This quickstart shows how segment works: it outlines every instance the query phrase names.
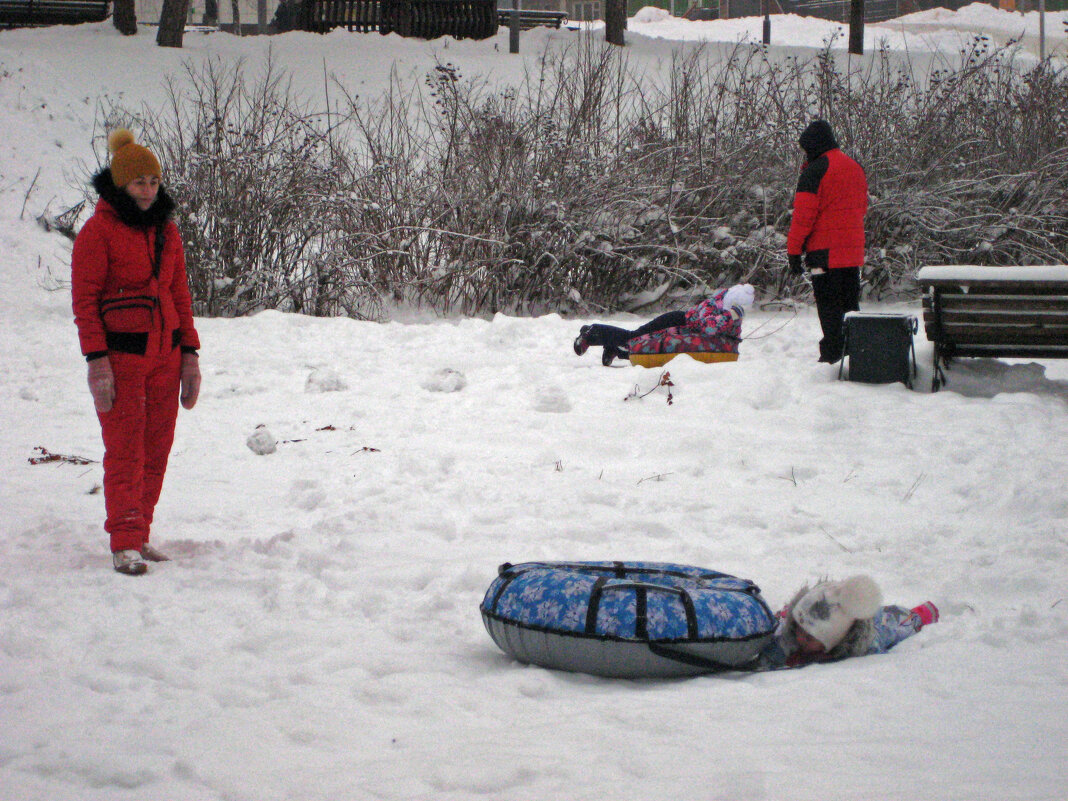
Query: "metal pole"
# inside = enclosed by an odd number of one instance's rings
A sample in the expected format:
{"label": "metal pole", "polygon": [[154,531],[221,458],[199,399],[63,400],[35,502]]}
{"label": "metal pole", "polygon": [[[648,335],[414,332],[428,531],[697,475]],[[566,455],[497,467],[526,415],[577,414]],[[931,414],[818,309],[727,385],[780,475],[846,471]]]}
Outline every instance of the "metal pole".
{"label": "metal pole", "polygon": [[864,0],[850,0],[849,41],[848,52],[852,54],[863,55],[864,31]]}
{"label": "metal pole", "polygon": [[764,13],[763,28],[763,43],[769,46],[771,39],[770,1],[770,0],[762,0],[762,4]]}
{"label": "metal pole", "polygon": [[1045,13],[1046,5],[1045,0],[1039,0],[1040,26],[1040,31],[1039,35],[1040,41],[1040,60],[1045,61]]}

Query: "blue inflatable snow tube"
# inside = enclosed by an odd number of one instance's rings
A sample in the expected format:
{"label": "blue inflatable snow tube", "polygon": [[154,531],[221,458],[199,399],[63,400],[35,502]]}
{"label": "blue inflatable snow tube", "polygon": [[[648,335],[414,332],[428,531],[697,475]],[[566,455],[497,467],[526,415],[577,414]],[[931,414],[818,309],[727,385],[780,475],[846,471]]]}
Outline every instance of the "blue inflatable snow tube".
{"label": "blue inflatable snow tube", "polygon": [[665,678],[747,668],[774,634],[778,622],[754,582],[694,566],[649,562],[534,562],[515,565],[503,564],[479,607],[488,633],[502,650],[518,660],[546,667],[613,677],[640,678]]}

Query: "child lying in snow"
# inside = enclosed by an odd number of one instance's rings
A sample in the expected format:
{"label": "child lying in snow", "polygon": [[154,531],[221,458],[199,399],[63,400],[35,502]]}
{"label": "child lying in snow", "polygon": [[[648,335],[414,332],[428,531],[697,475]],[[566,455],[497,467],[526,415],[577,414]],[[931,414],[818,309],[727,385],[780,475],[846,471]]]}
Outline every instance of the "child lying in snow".
{"label": "child lying in snow", "polygon": [[659,316],[635,330],[628,330],[615,326],[600,324],[582,326],[573,346],[576,355],[583,355],[591,345],[603,347],[602,363],[609,367],[615,358],[626,358],[632,353],[720,352],[737,353],[741,336],[741,323],[745,307],[753,303],[755,295],[753,287],[747,283],[717,290],[712,296],[686,311],[672,311]]}
{"label": "child lying in snow", "polygon": [[882,596],[878,586],[870,577],[862,575],[836,582],[824,581],[811,588],[803,587],[778,615],[780,622],[775,637],[761,653],[753,669],[764,670],[799,667],[815,662],[834,661],[855,656],[883,653],[929,624],[939,620],[939,611],[933,603],[927,602],[910,610],[897,606],[882,606]]}

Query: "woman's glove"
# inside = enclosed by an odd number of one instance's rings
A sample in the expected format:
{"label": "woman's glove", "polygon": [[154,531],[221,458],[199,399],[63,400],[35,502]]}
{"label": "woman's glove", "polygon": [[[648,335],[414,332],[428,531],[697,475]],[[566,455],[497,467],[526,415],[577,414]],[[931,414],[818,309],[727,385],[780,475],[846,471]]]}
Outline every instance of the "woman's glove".
{"label": "woman's glove", "polygon": [[188,410],[193,409],[198,399],[201,381],[201,375],[199,367],[199,356],[194,352],[182,354],[180,377],[181,384],[180,399],[181,405]]}
{"label": "woman's glove", "polygon": [[93,359],[88,362],[88,385],[93,398],[96,410],[101,413],[105,413],[111,410],[115,396],[114,376],[108,356],[104,355]]}

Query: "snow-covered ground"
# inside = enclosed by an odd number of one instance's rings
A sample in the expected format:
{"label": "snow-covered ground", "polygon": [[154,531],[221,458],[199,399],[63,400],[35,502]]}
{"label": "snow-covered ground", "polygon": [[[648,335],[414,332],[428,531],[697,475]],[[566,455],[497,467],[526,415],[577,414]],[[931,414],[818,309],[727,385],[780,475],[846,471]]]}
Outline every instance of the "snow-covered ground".
{"label": "snow-covered ground", "polygon": [[[683,357],[670,363],[673,404],[654,389],[660,370],[602,369],[594,352],[577,359],[569,348],[580,322],[556,316],[370,323],[272,313],[234,320],[202,319],[204,387],[197,409],[182,414],[153,540],[176,558],[138,579],[113,573],[102,526],[101,445],[69,308],[69,242],[34,225],[34,215],[72,201],[92,162],[93,119],[112,102],[157,105],[185,59],[262,60],[267,47],[307,93],[322,90],[324,66],[366,96],[380,90],[391,68],[416,77],[440,58],[503,82],[520,79],[522,63],[578,34],[566,31],[525,34],[523,58],[508,57],[506,33],[486,42],[420,42],[373,35],[289,35],[267,39],[188,35],[182,51],[157,49],[148,30],[128,40],[103,26],[0,33],[0,299],[0,459],[0,799],[7,801],[193,801],[674,798],[697,801],[1062,799],[1068,796],[1068,363],[1026,364],[973,360],[953,368],[949,390],[929,394],[930,348],[919,335],[919,390],[836,381],[836,368],[815,364],[818,324],[812,311],[753,311],[739,362],[705,366]],[[657,682],[605,680],[517,665],[498,651],[483,629],[477,607],[499,563],[534,559],[644,559],[691,563],[753,578],[774,606],[815,577],[870,572],[893,603],[937,602],[944,619],[885,655],[778,673]],[[951,32],[1033,19],[974,7],[907,20]],[[683,33],[656,40],[632,22],[630,56],[666,66]],[[276,453],[256,456],[245,441],[262,424],[279,443]],[[732,42],[733,29],[671,20],[675,29]],[[95,462],[29,464],[38,447]],[[1046,30],[1063,31],[1062,14],[1050,15]],[[775,17],[773,30],[789,30],[795,21]],[[918,315],[917,305],[881,308]]]}

